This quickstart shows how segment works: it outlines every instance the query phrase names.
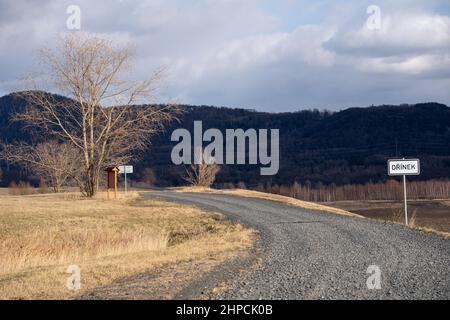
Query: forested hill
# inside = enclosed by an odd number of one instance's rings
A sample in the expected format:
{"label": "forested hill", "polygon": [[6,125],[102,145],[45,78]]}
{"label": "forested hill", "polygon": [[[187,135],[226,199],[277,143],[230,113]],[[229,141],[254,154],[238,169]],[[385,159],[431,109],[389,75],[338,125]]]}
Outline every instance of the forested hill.
{"label": "forested hill", "polygon": [[[155,137],[151,146],[136,161],[134,178],[138,180],[144,168],[153,168],[159,185],[175,185],[183,183],[182,175],[185,169],[171,164],[170,156],[171,150],[175,143],[170,141],[171,132],[177,128],[186,128],[192,132],[194,120],[202,120],[204,130],[209,128],[228,129],[280,129],[280,169],[278,175],[271,177],[260,177],[259,165],[244,166],[238,165],[223,167],[217,182],[243,182],[249,185],[268,182],[282,184],[290,183],[294,181],[329,184],[364,183],[370,181],[383,181],[387,179],[386,159],[394,157],[420,157],[422,165],[422,175],[417,179],[450,178],[450,107],[436,103],[424,103],[415,105],[385,106],[347,109],[339,112],[323,112],[312,110],[287,113],[265,113],[241,109],[221,108],[205,106],[183,106],[184,112],[179,121],[171,124],[166,132]],[[11,141],[15,139],[30,139],[18,124],[8,125],[8,119],[13,111],[23,106],[24,102],[12,95],[0,97],[0,139]],[[2,164],[4,175],[3,184],[7,184],[10,179],[17,179],[17,171],[5,172],[5,164]]]}

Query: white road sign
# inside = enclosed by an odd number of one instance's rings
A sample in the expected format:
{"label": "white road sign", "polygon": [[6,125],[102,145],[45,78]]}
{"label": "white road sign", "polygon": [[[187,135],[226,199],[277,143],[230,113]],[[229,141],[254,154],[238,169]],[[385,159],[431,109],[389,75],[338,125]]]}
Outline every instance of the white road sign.
{"label": "white road sign", "polygon": [[129,165],[125,165],[127,166],[119,166],[120,174],[124,174],[124,173],[128,174],[132,174],[133,172],[133,166]]}
{"label": "white road sign", "polygon": [[420,160],[418,159],[391,159],[393,160],[388,160],[388,172],[390,176],[395,176],[416,175],[420,175]]}
{"label": "white road sign", "polygon": [[119,166],[119,173],[121,174],[125,174],[125,186],[124,184],[125,193],[127,193],[127,174],[132,174],[133,172],[133,166],[129,165],[121,165],[123,166]]}
{"label": "white road sign", "polygon": [[408,175],[420,175],[420,159],[392,159],[388,161],[388,174],[391,176],[403,176],[404,205],[405,221],[406,225],[408,225],[408,219],[407,200],[406,177]]}

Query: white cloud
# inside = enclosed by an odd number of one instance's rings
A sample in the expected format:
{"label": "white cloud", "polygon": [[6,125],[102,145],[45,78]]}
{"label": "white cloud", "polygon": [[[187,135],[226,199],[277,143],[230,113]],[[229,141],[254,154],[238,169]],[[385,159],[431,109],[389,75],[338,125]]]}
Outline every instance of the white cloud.
{"label": "white cloud", "polygon": [[450,54],[443,54],[441,55],[424,55],[409,57],[368,58],[361,61],[361,70],[367,71],[385,73],[392,73],[394,72],[415,75],[424,74],[428,74],[431,72],[435,72],[439,73],[443,70],[447,70],[447,76],[450,76]]}
{"label": "white cloud", "polygon": [[381,29],[370,29],[365,26],[362,26],[356,30],[341,30],[328,44],[329,47],[337,51],[345,54],[382,55],[387,55],[408,54],[432,50],[435,51],[448,51],[450,48],[450,17],[432,14],[420,14],[414,15],[400,14],[398,15],[387,15],[382,17]]}
{"label": "white cloud", "polygon": [[324,46],[334,51],[345,59],[350,60],[361,70],[365,72],[388,73],[399,73],[414,76],[429,76],[434,72],[442,75],[442,68],[449,68],[450,36],[450,18],[442,15],[419,13],[409,14],[404,12],[397,14],[386,14],[382,20],[381,29],[372,30],[363,25],[355,30],[341,30],[329,41]]}
{"label": "white cloud", "polygon": [[[204,0],[190,1],[182,0],[98,1],[78,0],[82,15],[82,30],[107,35],[121,41],[128,41],[136,47],[137,59],[133,77],[144,78],[149,76],[153,69],[163,64],[170,66],[170,76],[166,83],[167,87],[161,93],[164,98],[172,98],[184,103],[244,106],[273,111],[288,110],[301,107],[324,107],[331,108],[361,104],[366,105],[379,103],[412,102],[427,99],[450,103],[449,87],[450,17],[433,9],[445,0],[419,0],[377,1],[382,8],[382,30],[370,30],[365,27],[367,1],[348,0],[339,2],[324,0],[314,4],[301,0],[297,6],[290,2],[285,8],[300,10],[299,15],[308,11],[309,22],[294,21],[296,14],[282,15],[262,6],[270,0]],[[34,53],[41,45],[52,44],[58,33],[65,32],[66,7],[74,1],[20,1],[8,2],[0,0],[0,92],[6,93],[9,89],[5,84],[12,83],[24,72],[35,66]],[[279,1],[271,3],[271,8],[282,5]]]}

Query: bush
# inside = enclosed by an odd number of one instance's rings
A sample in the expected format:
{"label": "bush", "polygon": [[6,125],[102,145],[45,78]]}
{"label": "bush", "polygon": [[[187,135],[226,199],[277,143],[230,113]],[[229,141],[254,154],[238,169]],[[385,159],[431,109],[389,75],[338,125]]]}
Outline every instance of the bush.
{"label": "bush", "polygon": [[141,180],[139,181],[142,182],[149,186],[154,186],[157,180],[154,172],[152,168],[145,168],[143,171]]}
{"label": "bush", "polygon": [[245,183],[241,181],[235,186],[239,189],[247,189],[247,187]]}
{"label": "bush", "polygon": [[12,181],[9,186],[8,191],[9,195],[21,195],[20,190],[16,182],[14,181]]}
{"label": "bush", "polygon": [[38,193],[43,194],[48,193],[48,186],[46,182],[44,181],[46,180],[41,179],[40,182],[39,186]]}
{"label": "bush", "polygon": [[21,195],[28,195],[35,194],[36,192],[35,188],[31,186],[29,182],[20,181],[18,186]]}
{"label": "bush", "polygon": [[235,189],[235,188],[234,184],[230,182],[227,182],[223,184],[223,188],[226,189]]}

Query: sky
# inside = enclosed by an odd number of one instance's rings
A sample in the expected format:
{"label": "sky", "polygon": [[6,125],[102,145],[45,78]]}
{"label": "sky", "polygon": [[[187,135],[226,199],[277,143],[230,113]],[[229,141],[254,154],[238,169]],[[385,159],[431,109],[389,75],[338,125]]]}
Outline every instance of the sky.
{"label": "sky", "polygon": [[[14,1],[0,0],[0,96],[21,88],[23,75],[35,70],[38,64],[36,53],[41,47],[52,47],[61,33],[74,32],[95,33],[135,47],[137,54],[132,76],[136,80],[148,79],[156,68],[167,66],[167,72],[163,86],[159,92],[159,102],[175,101],[184,104],[240,107],[272,112],[294,111],[313,108],[333,110],[383,104],[413,103],[434,101],[450,105],[450,0],[317,0],[313,1],[293,0],[115,0],[53,0],[18,0]],[[71,4],[80,7],[80,30],[68,30],[67,20],[72,15],[66,11]]]}

